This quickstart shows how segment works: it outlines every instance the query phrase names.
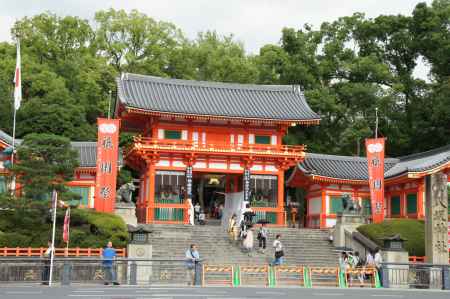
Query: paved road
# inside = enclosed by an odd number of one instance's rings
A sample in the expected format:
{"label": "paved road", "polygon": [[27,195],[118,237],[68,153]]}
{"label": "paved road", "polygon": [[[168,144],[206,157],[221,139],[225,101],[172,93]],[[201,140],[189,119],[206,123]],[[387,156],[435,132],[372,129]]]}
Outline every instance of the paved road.
{"label": "paved road", "polygon": [[160,287],[150,288],[146,287],[112,286],[108,287],[98,286],[58,287],[30,286],[16,286],[0,285],[0,298],[5,299],[25,298],[42,299],[47,298],[51,299],[68,298],[74,299],[78,298],[83,299],[147,299],[220,299],[273,298],[282,299],[286,298],[291,299],[305,298],[320,299],[358,298],[371,299],[417,299],[421,298],[446,299],[450,298],[450,292],[443,291],[423,290],[407,290],[341,289],[331,288],[327,289],[275,288],[212,288],[168,288]]}

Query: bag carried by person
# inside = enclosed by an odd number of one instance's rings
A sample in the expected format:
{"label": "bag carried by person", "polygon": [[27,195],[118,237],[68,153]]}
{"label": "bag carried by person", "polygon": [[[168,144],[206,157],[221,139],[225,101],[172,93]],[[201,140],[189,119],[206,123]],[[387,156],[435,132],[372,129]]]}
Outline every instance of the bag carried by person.
{"label": "bag carried by person", "polygon": [[276,259],[283,257],[284,255],[284,251],[282,250],[280,251],[275,251],[275,258],[278,258]]}

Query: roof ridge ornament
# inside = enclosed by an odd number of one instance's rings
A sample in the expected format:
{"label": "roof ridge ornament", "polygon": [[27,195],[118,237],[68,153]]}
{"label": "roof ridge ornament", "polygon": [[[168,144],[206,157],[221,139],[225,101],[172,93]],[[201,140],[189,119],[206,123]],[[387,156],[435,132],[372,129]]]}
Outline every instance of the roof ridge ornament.
{"label": "roof ridge ornament", "polygon": [[303,92],[300,84],[293,84],[292,87],[293,92],[300,94],[304,93]]}

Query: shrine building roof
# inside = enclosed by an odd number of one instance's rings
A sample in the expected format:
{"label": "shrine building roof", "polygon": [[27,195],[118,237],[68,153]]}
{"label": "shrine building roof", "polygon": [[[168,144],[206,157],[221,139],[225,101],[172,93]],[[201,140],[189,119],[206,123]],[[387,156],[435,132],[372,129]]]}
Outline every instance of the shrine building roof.
{"label": "shrine building roof", "polygon": [[[305,160],[297,165],[297,169],[309,176],[320,176],[339,180],[349,180],[368,181],[367,157],[344,156],[310,153],[306,153]],[[450,164],[450,145],[424,152],[396,158],[385,158],[385,179],[394,178],[406,174],[425,173]]]}
{"label": "shrine building roof", "polygon": [[124,73],[117,79],[118,93],[118,104],[123,106],[127,109],[136,109],[140,111],[172,115],[203,116],[240,119],[258,119],[298,123],[319,123],[320,117],[309,106],[301,90],[290,85],[266,85],[244,84],[171,79],[158,77]]}
{"label": "shrine building roof", "polygon": [[[78,153],[79,167],[86,168],[91,168],[96,167],[97,148],[97,143],[89,141],[72,141],[70,143],[72,148]],[[0,140],[9,145],[10,147],[12,144],[12,137],[8,134],[1,130],[0,131]],[[119,165],[123,165],[123,158],[121,153],[119,149]],[[22,143],[23,139],[16,139],[16,144],[19,145]]]}

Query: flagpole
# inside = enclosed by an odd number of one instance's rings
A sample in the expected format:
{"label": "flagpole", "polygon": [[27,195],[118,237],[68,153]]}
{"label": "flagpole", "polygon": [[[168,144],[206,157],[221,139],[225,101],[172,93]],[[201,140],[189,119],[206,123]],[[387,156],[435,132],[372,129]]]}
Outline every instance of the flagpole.
{"label": "flagpole", "polygon": [[55,242],[56,222],[56,218],[57,200],[58,202],[57,194],[56,190],[53,190],[53,195],[52,197],[54,201],[53,212],[53,219],[52,238],[52,245],[51,256],[50,267],[49,282],[49,286],[53,285],[52,284],[53,268],[54,263],[55,247]]}
{"label": "flagpole", "polygon": [[68,221],[67,232],[67,236],[66,251],[68,257],[68,251],[70,239],[70,224],[71,210],[69,205],[68,209],[69,209],[68,213],[69,223]]}
{"label": "flagpole", "polygon": [[[14,164],[15,144],[16,130],[16,111],[20,106],[21,96],[22,98],[21,89],[21,71],[20,67],[21,63],[20,48],[20,40],[17,36],[16,57],[16,67],[14,77],[14,90],[13,113],[13,127],[12,142],[11,165],[12,167]],[[11,185],[11,192],[13,197],[15,196],[15,192],[16,186],[15,181],[15,177],[13,174]]]}
{"label": "flagpole", "polygon": [[378,107],[375,108],[376,115],[375,130],[375,138],[378,138]]}

